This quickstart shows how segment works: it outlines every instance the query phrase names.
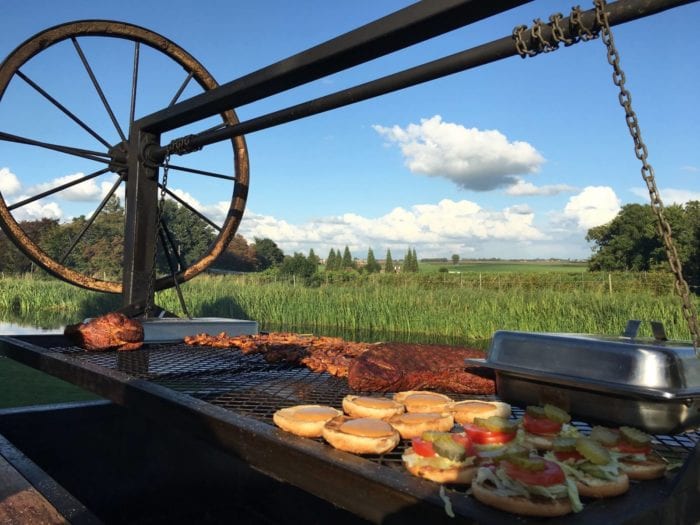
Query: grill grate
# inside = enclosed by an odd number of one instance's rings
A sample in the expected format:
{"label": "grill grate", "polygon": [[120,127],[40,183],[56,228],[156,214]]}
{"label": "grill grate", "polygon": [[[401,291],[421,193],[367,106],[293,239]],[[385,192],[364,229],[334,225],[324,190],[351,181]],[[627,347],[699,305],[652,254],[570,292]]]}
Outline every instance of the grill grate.
{"label": "grill grate", "polygon": [[[243,354],[237,350],[195,346],[181,345],[147,345],[141,351],[92,353],[76,347],[59,347],[50,349],[78,359],[126,373],[140,379],[144,379],[271,425],[273,413],[280,408],[302,404],[319,404],[341,408],[343,397],[349,393],[362,394],[349,389],[346,380],[323,373],[316,373],[304,367],[287,363],[268,363],[261,354]],[[700,440],[700,433],[693,431],[678,435],[654,435],[654,450],[669,462],[682,464]],[[410,442],[404,441],[390,453],[379,456],[365,456],[369,461],[404,471],[400,457]],[[590,431],[590,425],[575,420],[573,424],[585,433]],[[523,408],[513,407],[513,418],[522,417]],[[449,395],[457,400],[486,396]]]}

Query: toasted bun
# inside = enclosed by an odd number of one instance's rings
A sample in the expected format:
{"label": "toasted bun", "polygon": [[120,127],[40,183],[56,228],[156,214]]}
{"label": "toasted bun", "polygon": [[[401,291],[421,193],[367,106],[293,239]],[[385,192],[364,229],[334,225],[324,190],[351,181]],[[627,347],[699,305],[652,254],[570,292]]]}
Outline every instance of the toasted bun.
{"label": "toasted bun", "polygon": [[652,457],[642,462],[620,461],[620,468],[631,480],[647,480],[656,479],[664,476],[666,471],[666,463],[659,459]]}
{"label": "toasted bun", "polygon": [[452,415],[446,411],[442,413],[406,413],[393,416],[387,420],[400,434],[403,439],[410,439],[421,436],[423,432],[431,430],[445,432],[450,431],[454,425],[454,419]]}
{"label": "toasted bun", "polygon": [[494,488],[474,482],[472,485],[472,493],[475,498],[485,504],[498,509],[515,514],[524,516],[545,517],[553,517],[566,515],[572,512],[571,504],[568,498],[564,499],[551,500],[543,498],[531,499],[524,497],[513,497],[501,495],[495,492]]}
{"label": "toasted bun", "polygon": [[358,454],[383,454],[395,448],[400,440],[399,434],[393,427],[383,420],[372,418],[352,418],[341,415],[327,422],[323,429],[323,438],[330,444],[337,449]]}
{"label": "toasted bun", "polygon": [[591,476],[587,476],[586,483],[576,480],[576,483],[580,496],[594,498],[604,498],[617,496],[626,492],[629,488],[629,479],[626,474],[622,473],[613,480],[604,480],[595,478]]}
{"label": "toasted bun", "polygon": [[511,408],[509,404],[497,401],[465,400],[453,404],[451,410],[456,422],[460,424],[472,423],[475,417],[487,418],[493,416],[497,416],[507,418],[511,416]]}
{"label": "toasted bun", "polygon": [[352,417],[369,417],[381,419],[385,419],[397,414],[404,413],[404,405],[394,400],[384,397],[369,397],[350,395],[346,395],[342,402],[343,409],[345,413]]}
{"label": "toasted bun", "polygon": [[532,434],[528,432],[524,432],[522,444],[528,447],[543,451],[553,450],[553,442],[557,435],[540,435]]}
{"label": "toasted bun", "polygon": [[405,405],[406,412],[423,413],[442,412],[449,411],[454,401],[446,395],[427,391],[405,391],[394,394],[394,400]]}
{"label": "toasted bun", "polygon": [[341,411],[331,407],[319,405],[299,405],[291,407],[280,409],[273,414],[273,421],[277,426],[286,431],[304,437],[309,437],[314,438],[322,436],[324,425],[330,420],[337,416],[342,415]]}
{"label": "toasted bun", "polygon": [[466,485],[471,484],[478,468],[474,463],[443,469],[427,465],[419,465],[406,460],[412,455],[417,456],[411,447],[407,448],[402,456],[403,463],[407,470],[412,474],[438,483],[461,484]]}

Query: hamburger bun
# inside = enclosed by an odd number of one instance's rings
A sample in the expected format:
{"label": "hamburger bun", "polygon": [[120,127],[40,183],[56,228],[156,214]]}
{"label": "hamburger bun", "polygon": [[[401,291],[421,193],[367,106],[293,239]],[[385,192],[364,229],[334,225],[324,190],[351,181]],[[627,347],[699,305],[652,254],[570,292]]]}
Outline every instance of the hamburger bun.
{"label": "hamburger bun", "polygon": [[384,397],[370,397],[351,395],[346,395],[342,402],[343,409],[345,413],[352,417],[369,417],[381,419],[385,419],[397,414],[404,413],[404,405],[391,399]]}
{"label": "hamburger bun", "polygon": [[449,411],[454,401],[446,395],[427,391],[405,391],[394,394],[394,400],[404,405],[406,412],[419,413],[423,413],[444,412]]}
{"label": "hamburger bun", "polygon": [[472,482],[478,467],[475,465],[473,456],[466,461],[447,468],[441,468],[420,462],[420,456],[416,454],[412,447],[408,447],[402,456],[403,463],[407,470],[412,474],[438,483],[459,484],[468,485]]}
{"label": "hamburger bun", "polygon": [[498,401],[466,400],[454,403],[451,408],[455,421],[460,424],[472,423],[475,417],[487,418],[491,416],[497,416],[505,418],[509,418],[511,414],[511,408],[509,404]]}
{"label": "hamburger bun", "polygon": [[282,429],[293,434],[304,437],[316,438],[322,436],[324,425],[330,420],[342,414],[340,410],[328,406],[316,405],[299,405],[280,409],[273,414],[273,420],[276,425]]}
{"label": "hamburger bun", "polygon": [[621,473],[613,480],[606,480],[600,479],[587,475],[585,483],[577,479],[576,483],[580,496],[595,498],[604,498],[617,496],[626,492],[629,488],[629,479],[626,474]]}
{"label": "hamburger bun", "polygon": [[572,512],[572,507],[569,498],[552,500],[543,498],[532,499],[520,496],[515,497],[499,494],[494,487],[488,484],[472,482],[472,493],[475,498],[486,505],[511,513],[524,516],[543,517],[554,517],[566,515]]}
{"label": "hamburger bun", "polygon": [[330,444],[337,449],[358,454],[382,454],[390,451],[396,447],[400,440],[399,434],[393,427],[383,420],[374,418],[351,418],[347,416],[340,415],[327,422],[323,428],[323,438]]}
{"label": "hamburger bun", "polygon": [[406,413],[393,416],[387,420],[400,434],[402,439],[411,439],[415,437],[421,437],[422,433],[429,430],[445,432],[450,431],[454,425],[454,417],[448,412],[435,412],[431,413]]}
{"label": "hamburger bun", "polygon": [[667,466],[665,462],[659,458],[648,457],[647,460],[639,462],[620,460],[620,470],[626,474],[631,480],[648,480],[661,478],[665,475]]}

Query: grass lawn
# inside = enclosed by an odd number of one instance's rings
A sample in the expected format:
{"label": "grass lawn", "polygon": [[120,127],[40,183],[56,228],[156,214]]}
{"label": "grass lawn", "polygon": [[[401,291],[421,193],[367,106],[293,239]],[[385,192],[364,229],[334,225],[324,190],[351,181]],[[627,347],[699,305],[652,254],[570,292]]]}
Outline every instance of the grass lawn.
{"label": "grass lawn", "polygon": [[18,363],[8,358],[0,357],[0,408],[5,408],[34,405],[99,399],[97,396],[66,382]]}

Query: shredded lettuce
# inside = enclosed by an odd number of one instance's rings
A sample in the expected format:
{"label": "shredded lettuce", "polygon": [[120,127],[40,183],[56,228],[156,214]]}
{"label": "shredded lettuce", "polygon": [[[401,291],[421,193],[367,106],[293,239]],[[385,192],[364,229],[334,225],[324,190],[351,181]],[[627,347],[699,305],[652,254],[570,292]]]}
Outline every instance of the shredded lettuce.
{"label": "shredded lettuce", "polygon": [[454,518],[455,516],[451,503],[451,501],[447,495],[445,490],[444,485],[440,485],[439,494],[440,498],[443,500],[445,512],[450,518]]}
{"label": "shredded lettuce", "polygon": [[478,471],[474,482],[482,484],[485,480],[491,482],[495,487],[495,492],[500,495],[513,497],[535,495],[551,499],[568,498],[572,506],[573,512],[580,512],[583,508],[575,482],[567,476],[565,483],[552,485],[547,487],[538,485],[527,485],[516,480],[510,479],[503,468],[495,468],[481,467]]}

